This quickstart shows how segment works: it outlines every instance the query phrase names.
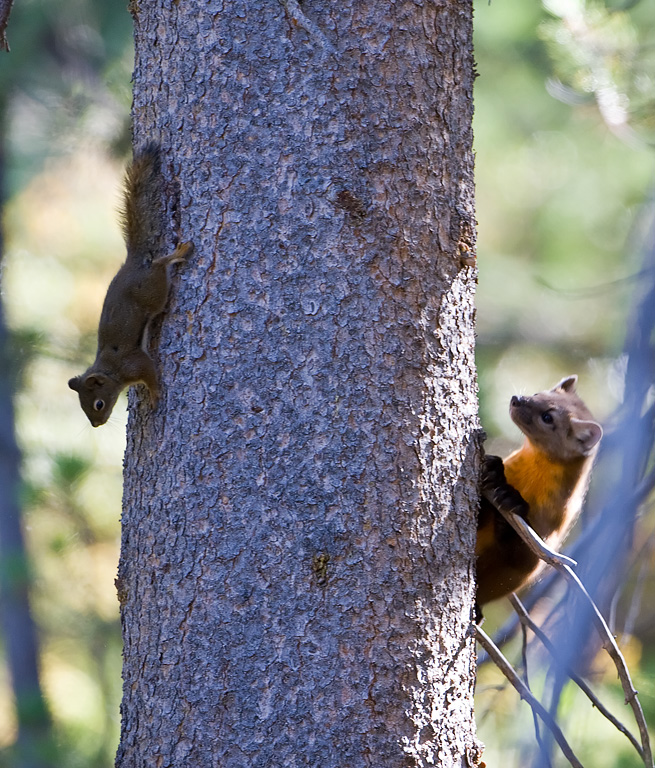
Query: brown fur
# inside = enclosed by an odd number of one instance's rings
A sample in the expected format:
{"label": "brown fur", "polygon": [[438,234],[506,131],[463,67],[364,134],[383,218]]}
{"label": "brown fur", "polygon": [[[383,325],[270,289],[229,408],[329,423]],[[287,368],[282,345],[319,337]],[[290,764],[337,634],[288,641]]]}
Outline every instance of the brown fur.
{"label": "brown fur", "polygon": [[81,406],[94,428],[104,424],[110,416],[119,394],[127,386],[141,382],[147,385],[155,405],[159,394],[158,379],[154,364],[147,351],[148,329],[151,319],[163,311],[168,297],[170,265],[187,259],[193,248],[191,243],[180,244],[170,255],[154,257],[163,237],[162,181],[158,148],[149,144],[142,152],[136,155],[126,174],[125,185],[125,198],[122,222],[127,249],[127,259],[109,285],[100,317],[96,360],[85,373],[69,380],[69,387],[78,392]]}
{"label": "brown fur", "polygon": [[[553,389],[527,397],[512,397],[510,405],[510,416],[526,437],[523,446],[502,461],[496,457],[486,457],[482,483],[500,492],[498,498],[506,498],[508,502],[552,548],[558,548],[578,516],[588,486],[589,476],[602,430],[575,391],[577,377],[572,376],[561,381]],[[483,500],[478,523],[478,536],[476,548],[478,585],[477,602],[481,605],[515,591],[530,582],[539,571],[540,562],[521,541],[512,528],[488,501]]]}
{"label": "brown fur", "polygon": [[127,247],[129,260],[131,251],[142,256],[153,255],[160,246],[163,235],[163,177],[161,173],[161,162],[159,146],[151,142],[134,156],[132,163],[128,166],[125,173],[123,206],[120,212],[121,223],[124,237]]}

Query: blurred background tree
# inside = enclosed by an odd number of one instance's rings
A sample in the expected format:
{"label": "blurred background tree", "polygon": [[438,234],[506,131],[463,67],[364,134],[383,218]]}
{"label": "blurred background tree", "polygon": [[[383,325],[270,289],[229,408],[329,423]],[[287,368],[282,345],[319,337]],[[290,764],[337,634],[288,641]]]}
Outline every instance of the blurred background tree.
{"label": "blurred background tree", "polygon": [[[0,58],[0,128],[5,157],[3,297],[21,368],[16,399],[18,438],[23,454],[23,513],[34,576],[32,604],[40,632],[43,686],[51,709],[61,766],[110,768],[118,740],[120,688],[120,637],[114,581],[118,552],[124,419],[120,405],[107,428],[92,430],[65,382],[94,356],[96,323],[105,290],[124,253],[117,220],[121,172],[129,153],[129,114],[132,59],[131,20],[125,4],[98,0],[24,0],[13,8],[8,35],[12,52]],[[621,352],[634,290],[641,278],[641,250],[653,213],[653,145],[655,138],[655,0],[620,2],[476,0],[476,51],[479,75],[476,88],[477,209],[479,224],[478,356],[482,423],[490,436],[487,451],[502,454],[520,441],[506,411],[511,394],[541,390],[570,373],[580,374],[579,389],[598,418],[606,419],[622,398],[626,361]],[[492,667],[480,671],[477,712],[487,765],[523,766],[534,741],[530,714]],[[596,766],[636,765],[626,741],[566,688],[563,697],[564,726],[582,759]],[[655,722],[655,605],[644,588],[638,621],[624,644],[650,722]],[[0,766],[10,765],[8,751],[16,738],[16,719],[6,664],[0,667]],[[622,701],[612,672],[597,662],[594,674],[611,699]],[[502,603],[488,610],[488,627],[501,622],[509,610]],[[636,547],[647,547],[651,513],[644,515]]]}
{"label": "blurred background tree", "polygon": [[[0,65],[0,127],[4,158],[4,229],[6,240],[2,286],[6,310],[19,363],[18,389],[15,400],[18,437],[23,456],[23,518],[33,575],[32,606],[40,634],[42,683],[53,719],[57,758],[52,764],[82,768],[112,765],[118,739],[121,662],[117,603],[113,581],[117,563],[121,488],[121,458],[124,442],[120,421],[100,436],[78,418],[81,412],[65,383],[71,371],[94,355],[94,328],[106,286],[124,255],[116,214],[120,169],[129,149],[130,82],[132,63],[131,20],[123,3],[70,0],[56,3],[30,0],[13,9],[8,35],[12,53],[3,53]],[[5,663],[0,667],[0,766],[18,766],[11,748],[16,738],[16,713]]]}

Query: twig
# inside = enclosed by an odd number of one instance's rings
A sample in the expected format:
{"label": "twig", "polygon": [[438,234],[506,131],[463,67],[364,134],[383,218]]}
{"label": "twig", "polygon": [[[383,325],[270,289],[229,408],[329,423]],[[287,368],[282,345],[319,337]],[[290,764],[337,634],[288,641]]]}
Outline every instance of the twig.
{"label": "twig", "polygon": [[4,51],[9,52],[10,50],[6,34],[6,31],[13,2],[13,0],[0,0],[0,51]]}
{"label": "twig", "polygon": [[[595,538],[599,537],[599,530],[603,527],[604,517],[600,515],[592,519],[576,539],[569,549],[574,561],[578,553],[584,553],[590,549]],[[655,487],[655,466],[637,485],[632,495],[626,502],[627,507],[642,504]],[[542,579],[532,587],[526,601],[529,608],[551,592],[554,583],[558,577],[556,571],[549,574],[547,572]],[[496,635],[495,641],[500,648],[513,637],[517,629],[517,619],[513,613],[508,620],[500,629]],[[478,661],[478,666],[487,660],[483,659]],[[558,610],[558,606],[555,606],[551,614]]]}
{"label": "twig", "polygon": [[[528,643],[527,634],[528,625],[521,621],[522,639],[521,651],[523,674],[524,682],[527,688],[531,690],[529,680],[527,652],[527,647]],[[549,768],[551,768],[551,764],[547,749],[541,737],[541,733],[539,725],[539,720],[536,712],[532,708],[532,714],[536,741]],[[510,596],[510,600],[515,596],[513,592]]]}
{"label": "twig", "polygon": [[[549,548],[522,518],[501,508],[493,498],[493,494],[489,494],[489,500],[516,531],[528,547],[542,559],[552,565],[566,578],[569,583],[574,585],[587,602],[592,611],[594,622],[601,638],[601,643],[614,661],[624,692],[626,701],[632,708],[639,731],[643,753],[642,758],[646,768],[654,768],[650,740],[644,715],[623,656],[603,617],[582,583],[569,565],[570,559],[558,554]],[[483,488],[483,494],[487,495]]]}
{"label": "twig", "polygon": [[475,635],[477,640],[490,656],[501,671],[521,696],[539,716],[552,733],[563,753],[574,768],[583,768],[564,736],[560,728],[548,712],[522,681],[507,659],[484,631],[479,626],[475,626]]}
{"label": "twig", "polygon": [[591,609],[596,627],[601,637],[602,645],[614,661],[625,695],[625,702],[631,705],[639,731],[642,747],[642,758],[646,768],[653,768],[653,759],[647,726],[638,696],[633,684],[624,658],[602,615],[580,580],[570,567],[566,565],[558,566],[565,577],[570,583],[575,584],[580,594],[582,594]]}
{"label": "twig", "polygon": [[556,568],[566,565],[575,567],[578,563],[571,558],[557,552],[549,547],[528,524],[523,518],[510,511],[504,510],[493,490],[482,488],[482,494],[503,516],[516,531],[527,546],[537,557]]}
{"label": "twig", "polygon": [[[565,665],[566,672],[569,676],[590,700],[593,706],[630,740],[640,756],[643,760],[643,749],[637,740],[627,729],[602,703],[587,684],[569,665]],[[542,629],[532,620],[522,603],[516,595],[512,594],[509,599],[519,617],[522,626],[527,627],[531,630],[557,662],[561,662],[556,649]]]}

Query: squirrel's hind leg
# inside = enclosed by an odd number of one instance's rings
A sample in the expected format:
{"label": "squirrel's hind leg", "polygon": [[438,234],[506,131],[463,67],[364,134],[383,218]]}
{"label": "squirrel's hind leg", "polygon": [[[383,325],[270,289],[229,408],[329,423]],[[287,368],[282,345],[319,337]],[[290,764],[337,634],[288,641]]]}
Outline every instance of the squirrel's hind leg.
{"label": "squirrel's hind leg", "polygon": [[142,382],[148,387],[154,405],[157,404],[159,396],[159,388],[157,372],[153,361],[147,353],[142,349],[137,349],[128,355],[124,360],[122,366],[122,370],[125,377],[129,384]]}

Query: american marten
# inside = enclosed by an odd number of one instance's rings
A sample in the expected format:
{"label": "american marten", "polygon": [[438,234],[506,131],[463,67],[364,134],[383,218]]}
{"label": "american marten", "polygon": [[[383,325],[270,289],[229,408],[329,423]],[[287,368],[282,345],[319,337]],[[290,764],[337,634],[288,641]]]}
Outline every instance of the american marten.
{"label": "american marten", "polygon": [[[558,549],[579,515],[588,485],[591,468],[603,431],[576,392],[577,375],[562,379],[553,389],[529,397],[513,396],[510,402],[510,416],[525,436],[524,445],[503,460],[496,456],[485,456],[482,473],[482,487],[493,488],[514,512],[520,515],[551,548]],[[520,589],[537,575],[541,562],[520,539],[518,535],[491,503],[483,498],[479,515],[476,551],[477,563],[477,607]]]}

